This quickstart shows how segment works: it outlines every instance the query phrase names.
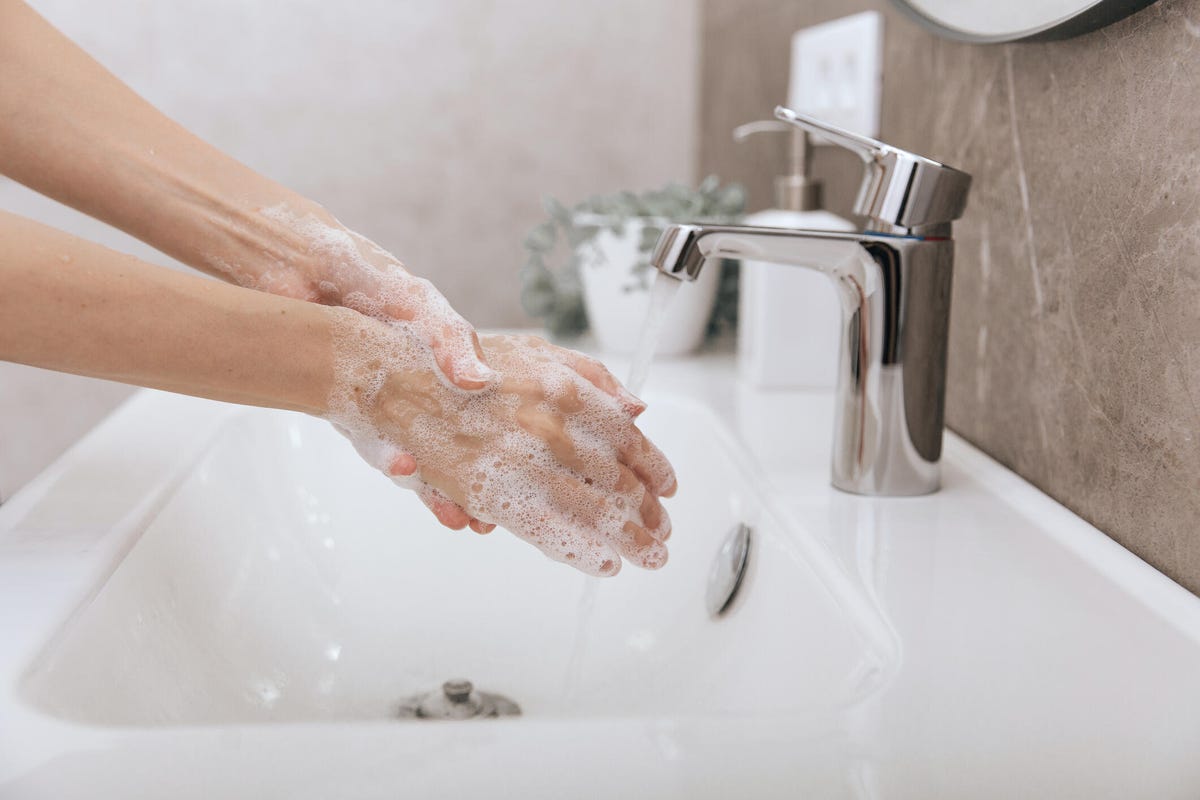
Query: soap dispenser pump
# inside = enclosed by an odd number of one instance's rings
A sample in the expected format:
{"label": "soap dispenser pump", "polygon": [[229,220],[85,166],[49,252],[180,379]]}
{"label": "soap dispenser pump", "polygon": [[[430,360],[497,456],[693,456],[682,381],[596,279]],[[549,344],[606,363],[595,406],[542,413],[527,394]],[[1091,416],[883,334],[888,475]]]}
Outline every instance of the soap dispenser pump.
{"label": "soap dispenser pump", "polygon": [[[819,273],[760,262],[742,261],[740,277],[738,331],[738,365],[744,381],[757,388],[832,388],[836,381],[840,305],[831,282]],[[854,223],[821,209],[821,184],[810,177],[812,145],[805,131],[773,119],[742,124],[732,132],[736,142],[758,133],[781,133],[790,136],[787,171],[774,179],[775,207],[748,215],[742,224],[751,226],[851,232],[857,229]]]}
{"label": "soap dispenser pump", "polygon": [[812,154],[812,148],[807,132],[786,123],[774,120],[762,120],[741,125],[733,130],[734,141],[740,143],[753,135],[763,133],[782,133],[790,137],[787,174],[779,175],[774,179],[775,199],[775,210],[795,211],[800,212],[821,209],[821,184],[809,177],[808,172]]}

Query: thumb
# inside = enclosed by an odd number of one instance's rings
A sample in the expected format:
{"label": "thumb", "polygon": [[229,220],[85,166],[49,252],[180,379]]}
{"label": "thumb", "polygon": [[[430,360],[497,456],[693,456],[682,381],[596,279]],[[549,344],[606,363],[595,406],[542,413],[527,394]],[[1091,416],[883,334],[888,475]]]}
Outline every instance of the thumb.
{"label": "thumb", "polygon": [[481,390],[490,384],[496,373],[487,363],[477,333],[465,322],[461,325],[446,325],[439,336],[433,342],[434,357],[439,369],[449,382],[458,388],[470,391]]}

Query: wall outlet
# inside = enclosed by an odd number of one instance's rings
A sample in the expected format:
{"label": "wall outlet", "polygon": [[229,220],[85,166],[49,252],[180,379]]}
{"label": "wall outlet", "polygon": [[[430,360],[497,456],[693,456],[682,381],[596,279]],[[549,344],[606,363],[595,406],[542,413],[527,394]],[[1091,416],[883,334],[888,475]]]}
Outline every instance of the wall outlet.
{"label": "wall outlet", "polygon": [[792,37],[791,66],[788,105],[797,111],[811,115],[840,127],[875,138],[879,137],[883,20],[879,12],[864,12],[800,30]]}

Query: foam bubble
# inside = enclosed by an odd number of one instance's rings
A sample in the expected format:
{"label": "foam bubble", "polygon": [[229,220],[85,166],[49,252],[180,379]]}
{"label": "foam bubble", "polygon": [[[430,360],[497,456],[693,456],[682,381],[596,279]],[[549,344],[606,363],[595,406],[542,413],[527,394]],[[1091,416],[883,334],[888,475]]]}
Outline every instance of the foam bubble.
{"label": "foam bubble", "polygon": [[306,275],[294,264],[265,252],[252,270],[217,257],[207,258],[210,268],[242,286],[298,298],[343,306],[377,319],[412,322],[412,329],[437,350],[439,362],[450,374],[472,376],[478,374],[472,326],[463,319],[428,280],[411,275],[399,260],[370,240],[330,219],[310,213],[298,214],[285,203],[258,210],[263,219],[282,228],[319,270],[319,275]]}
{"label": "foam bubble", "polygon": [[[482,392],[469,393],[446,386],[432,368],[432,348],[412,321],[373,322],[354,315],[335,315],[335,378],[328,417],[350,440],[367,461],[385,473],[400,453],[414,456],[418,471],[411,477],[390,476],[399,485],[411,488],[433,487],[478,519],[503,526],[555,559],[594,575],[616,575],[623,558],[650,570],[663,566],[668,556],[658,531],[646,531],[641,512],[645,491],[640,481],[622,485],[619,454],[638,433],[618,403],[550,356],[551,346],[529,338],[485,337],[485,351],[501,377]],[[565,403],[573,410],[566,412],[556,405]]]}
{"label": "foam bubble", "polygon": [[[666,559],[664,524],[647,532],[641,517],[645,491],[640,482],[624,480],[620,461],[641,438],[620,403],[579,376],[561,351],[532,336],[488,337],[487,358],[501,373],[480,391],[469,393],[452,387],[444,374],[476,376],[478,365],[471,326],[457,314],[429,281],[410,275],[404,265],[373,242],[329,220],[280,205],[260,210],[263,218],[283,228],[320,269],[320,276],[306,276],[283,259],[264,253],[253,272],[218,258],[209,259],[211,268],[243,286],[343,307],[348,311],[334,311],[334,381],[327,418],[348,438],[365,460],[400,485],[424,493],[439,492],[478,519],[502,525],[556,559],[595,575],[612,575],[619,571],[622,557],[648,569],[662,566]],[[413,475],[391,475],[395,463],[418,465]],[[670,475],[664,458],[658,471]]]}

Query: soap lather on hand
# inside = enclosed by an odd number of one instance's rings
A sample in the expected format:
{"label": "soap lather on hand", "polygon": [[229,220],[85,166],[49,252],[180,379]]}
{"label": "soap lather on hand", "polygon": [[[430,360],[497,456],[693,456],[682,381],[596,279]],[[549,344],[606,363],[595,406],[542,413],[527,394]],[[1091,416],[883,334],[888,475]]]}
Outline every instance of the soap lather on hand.
{"label": "soap lather on hand", "polygon": [[482,335],[483,354],[498,376],[485,389],[468,393],[449,385],[427,367],[428,346],[401,323],[383,323],[355,315],[347,316],[335,336],[337,378],[328,418],[352,441],[364,458],[399,484],[416,490],[444,523],[461,528],[474,518],[473,528],[482,534],[498,523],[552,557],[592,575],[615,576],[624,558],[643,568],[656,569],[666,564],[671,523],[659,499],[674,493],[677,479],[666,457],[637,430],[634,419],[645,408],[596,361],[531,336]]}

